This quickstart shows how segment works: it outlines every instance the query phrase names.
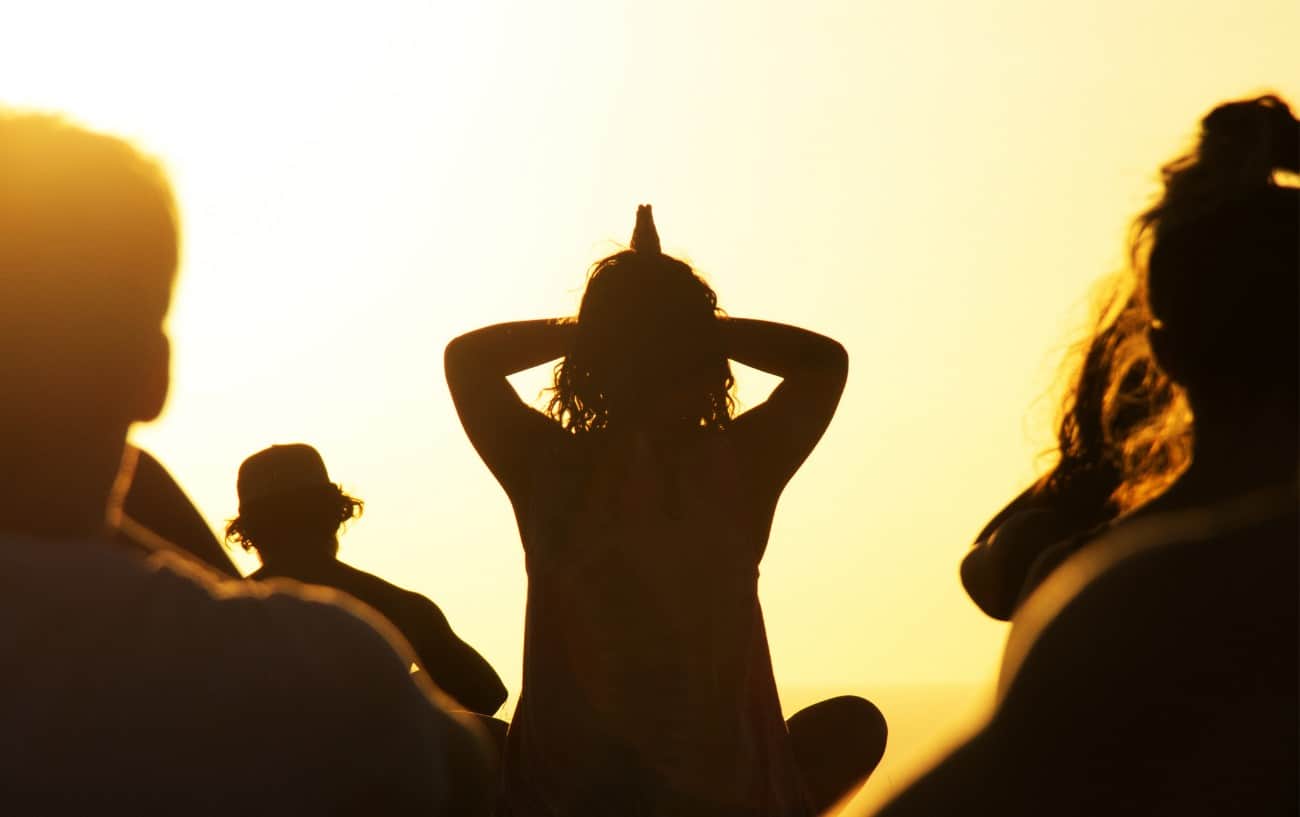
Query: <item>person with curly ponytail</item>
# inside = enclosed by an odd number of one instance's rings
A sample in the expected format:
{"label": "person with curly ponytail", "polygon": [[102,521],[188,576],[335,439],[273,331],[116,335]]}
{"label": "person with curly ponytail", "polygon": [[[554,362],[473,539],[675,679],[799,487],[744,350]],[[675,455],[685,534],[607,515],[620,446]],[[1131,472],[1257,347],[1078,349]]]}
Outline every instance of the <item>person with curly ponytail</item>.
{"label": "person with curly ponytail", "polygon": [[1136,271],[1114,281],[1062,406],[1057,435],[1057,461],[1053,468],[989,520],[961,564],[961,581],[973,601],[991,617],[1009,621],[1020,601],[1029,595],[1053,563],[1053,546],[1109,523],[1162,493],[1180,474],[1190,460],[1191,418],[1182,391],[1156,364],[1146,336],[1150,318],[1144,299],[1136,290]]}
{"label": "person with curly ponytail", "polygon": [[338,589],[378,611],[406,638],[430,680],[469,711],[489,717],[507,698],[506,689],[488,661],[455,634],[441,610],[425,596],[404,589],[339,561],[337,533],[342,526],[361,515],[365,503],[345,493],[339,485],[330,481],[320,453],[306,444],[275,445],[246,458],[238,473],[239,514],[226,525],[226,539],[258,554],[263,566],[249,577],[253,580],[292,579],[305,584]]}
{"label": "person with curly ponytail", "polygon": [[[884,752],[885,724],[878,710],[864,699],[846,696],[819,703],[783,722],[757,592],[758,570],[780,493],[821,437],[835,412],[847,375],[847,353],[830,338],[791,326],[724,316],[713,290],[685,263],[662,253],[649,206],[640,207],[630,249],[595,263],[576,320],[525,321],[486,327],[452,340],[445,353],[446,379],[466,434],[510,498],[520,529],[529,581],[522,690],[507,739],[501,813],[509,815],[735,815],[739,817],[797,817],[818,813],[864,781]],[[775,374],[783,380],[764,404],[734,417],[732,360]],[[545,415],[522,403],[506,379],[510,374],[557,359],[552,397]]]}
{"label": "person with curly ponytail", "polygon": [[1167,490],[1100,530],[1061,547],[1058,561],[1016,611],[999,682],[999,702],[988,725],[881,813],[893,817],[961,811],[1007,815],[1294,814],[1300,782],[1300,681],[1296,645],[1300,635],[1300,485],[1296,482],[1300,447],[1300,267],[1300,123],[1280,97],[1267,96],[1220,105],[1204,118],[1197,148],[1164,167],[1164,195],[1135,222],[1134,256],[1140,276],[1136,299],[1148,316],[1145,331],[1154,361],[1184,394],[1193,419],[1190,462]]}

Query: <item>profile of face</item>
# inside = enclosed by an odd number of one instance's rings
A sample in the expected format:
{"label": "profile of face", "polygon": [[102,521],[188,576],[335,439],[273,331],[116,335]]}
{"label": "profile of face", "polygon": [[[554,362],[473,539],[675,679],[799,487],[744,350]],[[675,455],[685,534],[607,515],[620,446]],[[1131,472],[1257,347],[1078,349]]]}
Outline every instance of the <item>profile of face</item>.
{"label": "profile of face", "polygon": [[160,414],[168,388],[169,346],[163,327],[177,266],[179,241],[172,191],[160,167],[125,140],[89,131],[55,116],[0,111],[0,270],[4,273],[5,295],[0,301],[0,338],[6,347],[25,351],[0,360],[0,370],[7,387],[4,425],[9,428],[55,429],[57,416],[63,425],[118,447],[129,423],[150,420]]}

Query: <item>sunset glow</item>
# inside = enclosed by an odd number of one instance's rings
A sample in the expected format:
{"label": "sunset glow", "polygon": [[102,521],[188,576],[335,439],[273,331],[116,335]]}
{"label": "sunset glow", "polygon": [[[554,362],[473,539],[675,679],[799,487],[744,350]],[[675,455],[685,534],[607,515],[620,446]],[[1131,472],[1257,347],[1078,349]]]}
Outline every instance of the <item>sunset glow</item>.
{"label": "sunset glow", "polygon": [[[1271,89],[1300,101],[1299,3],[1271,2],[1034,3],[554,3],[30,3],[0,10],[0,102],[51,111],[133,138],[170,170],[184,216],[184,263],[172,320],[174,390],[165,417],[133,434],[183,482],[215,530],[236,511],[235,473],[243,457],[273,442],[308,441],[322,452],[333,477],[366,502],[366,515],[343,536],[343,559],[431,597],[517,693],[525,590],[522,554],[508,503],[461,433],[442,378],[442,348],[451,337],[485,323],[573,313],[590,263],[628,240],[637,203],[652,202],[666,251],[690,260],[715,287],[728,313],[798,324],[841,340],[852,356],[848,388],[828,434],[784,495],[763,566],[762,592],[777,679],[783,684],[836,686],[864,694],[883,684],[982,682],[992,675],[1006,631],[971,605],[957,581],[957,563],[983,522],[1047,465],[1061,361],[1086,326],[1095,280],[1122,267],[1126,224],[1154,189],[1154,170],[1190,138],[1190,126],[1218,100]],[[773,380],[741,371],[740,404],[760,403]],[[546,366],[516,378],[529,399],[548,384]]]}

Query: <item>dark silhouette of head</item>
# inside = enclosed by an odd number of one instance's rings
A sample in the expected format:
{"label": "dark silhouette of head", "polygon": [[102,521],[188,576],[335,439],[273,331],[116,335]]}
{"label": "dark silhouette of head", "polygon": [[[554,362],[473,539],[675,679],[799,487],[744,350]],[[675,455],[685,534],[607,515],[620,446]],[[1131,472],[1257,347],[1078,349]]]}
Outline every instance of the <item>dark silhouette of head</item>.
{"label": "dark silhouette of head", "polygon": [[161,411],[168,388],[169,346],[163,327],[178,263],[178,228],[172,192],[161,169],[121,139],[88,131],[55,116],[0,112],[0,277],[5,291],[0,299],[0,378],[6,394],[0,409],[0,476],[5,486],[5,518],[30,531],[88,532],[102,527],[105,506],[130,424],[153,419]]}
{"label": "dark silhouette of head", "polygon": [[340,486],[331,482],[322,459],[314,448],[303,444],[274,445],[247,458],[239,469],[237,488],[240,504],[238,516],[227,523],[226,540],[256,551],[264,564],[316,562],[335,558],[338,549],[337,534],[343,524],[361,515],[365,503],[344,493]]}
{"label": "dark silhouette of head", "polygon": [[594,265],[582,299],[571,348],[556,369],[549,414],[573,433],[602,430],[611,427],[651,429],[677,426],[725,429],[735,406],[731,392],[735,382],[721,342],[717,295],[686,263],[662,254],[649,205],[638,207],[636,227],[630,249],[605,258]]}
{"label": "dark silhouette of head", "polygon": [[1268,415],[1289,425],[1294,433],[1300,365],[1300,190],[1278,184],[1278,171],[1300,171],[1300,126],[1286,104],[1274,95],[1219,105],[1204,118],[1197,147],[1164,168],[1164,196],[1135,224],[1136,252],[1145,252],[1145,293],[1151,312],[1150,342],[1162,367],[1186,389],[1200,436],[1208,427]]}

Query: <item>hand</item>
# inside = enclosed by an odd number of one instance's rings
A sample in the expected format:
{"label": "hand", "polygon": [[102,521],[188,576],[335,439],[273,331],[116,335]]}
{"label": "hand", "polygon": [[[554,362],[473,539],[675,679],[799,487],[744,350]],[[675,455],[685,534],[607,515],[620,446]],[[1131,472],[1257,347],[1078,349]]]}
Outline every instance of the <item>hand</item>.
{"label": "hand", "polygon": [[651,205],[638,205],[636,219],[636,223],[629,247],[635,252],[650,255],[657,255],[661,253],[661,248],[659,239],[653,219]]}

